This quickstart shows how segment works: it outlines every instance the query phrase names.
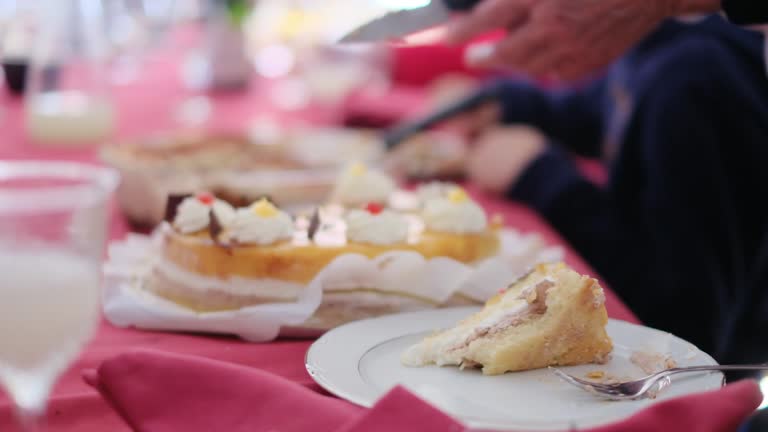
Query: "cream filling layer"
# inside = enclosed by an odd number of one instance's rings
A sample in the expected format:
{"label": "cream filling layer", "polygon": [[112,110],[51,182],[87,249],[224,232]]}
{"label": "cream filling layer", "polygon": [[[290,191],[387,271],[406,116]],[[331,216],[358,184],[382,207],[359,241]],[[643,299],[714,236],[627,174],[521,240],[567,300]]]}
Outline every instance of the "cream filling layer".
{"label": "cream filling layer", "polygon": [[557,283],[553,280],[547,277],[527,285],[520,291],[520,295],[512,302],[507,301],[504,305],[493,310],[481,320],[471,326],[457,326],[445,332],[434,338],[428,339],[410,347],[401,355],[401,362],[407,366],[420,366],[430,363],[434,363],[439,366],[450,365],[459,365],[464,361],[462,349],[457,348],[468,346],[471,341],[477,339],[476,335],[481,332],[496,328],[505,322],[514,323],[514,318],[524,316],[533,306],[524,298],[539,284],[543,282]]}

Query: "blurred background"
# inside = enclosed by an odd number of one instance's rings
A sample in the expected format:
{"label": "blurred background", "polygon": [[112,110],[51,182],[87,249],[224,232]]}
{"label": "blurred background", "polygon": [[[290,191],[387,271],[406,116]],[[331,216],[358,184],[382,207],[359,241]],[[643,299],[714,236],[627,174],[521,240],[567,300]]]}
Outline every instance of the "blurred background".
{"label": "blurred background", "polygon": [[[405,43],[342,45],[334,43],[352,29],[389,11],[425,6],[425,0],[0,0],[0,56],[2,64],[0,99],[0,160],[26,159],[75,160],[109,165],[119,170],[123,180],[117,192],[118,206],[132,228],[148,230],[161,221],[168,195],[207,190],[235,204],[245,204],[267,194],[287,209],[308,208],[327,199],[342,165],[356,160],[387,170],[400,181],[463,180],[466,176],[470,134],[444,127],[418,134],[389,155],[380,136],[383,130],[468,94],[480,82],[509,72],[468,68],[463,62],[466,46],[441,45],[442,28],[411,35]],[[623,129],[631,119],[631,100],[621,87],[609,87],[605,111],[608,130],[593,140],[594,147],[608,146],[593,155],[611,159],[620,144],[604,138]],[[574,157],[583,176],[599,186],[608,181],[604,163]],[[651,296],[637,290],[639,300],[629,298],[630,288],[606,278],[634,310]],[[583,226],[605,229],[605,225],[583,223],[569,214],[563,220],[583,235]],[[715,80],[706,90],[734,94],[724,80]],[[594,265],[590,240],[576,249]],[[614,266],[617,274],[631,275],[637,269]],[[520,134],[501,136],[505,141],[524,141]],[[522,97],[509,99],[527,113],[524,101]],[[564,119],[580,123],[579,109]],[[710,121],[691,116],[697,127]],[[503,152],[493,150],[486,155],[490,161]],[[623,253],[606,253],[632,263]],[[763,391],[768,393],[768,378],[762,378]],[[680,71],[694,69],[683,61]],[[665,76],[653,88],[664,88]],[[535,80],[548,89],[549,80]],[[566,139],[576,135],[564,128]],[[711,124],[727,124],[719,118]]]}
{"label": "blurred background", "polygon": [[[430,102],[423,94],[437,76],[461,63],[460,54],[445,56],[444,66],[434,56],[425,62],[416,45],[338,45],[334,43],[349,30],[391,10],[423,6],[424,0],[322,0],[67,0],[51,2],[1,0],[0,5],[0,50],[5,84],[0,107],[0,125],[17,124],[0,137],[0,158],[73,158],[107,163],[120,169],[124,180],[117,197],[131,223],[150,227],[159,221],[166,196],[172,192],[209,189],[237,201],[266,193],[281,196],[284,206],[324,200],[338,171],[338,165],[354,160],[382,164],[382,147],[377,130],[423,110]],[[402,150],[408,163],[397,172],[410,179],[461,177],[462,143],[457,134],[424,133]],[[412,36],[424,42],[439,37],[439,31]]]}

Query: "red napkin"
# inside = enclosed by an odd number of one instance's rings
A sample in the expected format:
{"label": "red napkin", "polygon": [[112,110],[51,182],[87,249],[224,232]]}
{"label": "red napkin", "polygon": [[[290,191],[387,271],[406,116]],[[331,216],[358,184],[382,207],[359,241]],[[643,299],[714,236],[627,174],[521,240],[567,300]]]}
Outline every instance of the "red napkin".
{"label": "red napkin", "polygon": [[[402,388],[394,388],[369,411],[339,399],[321,395],[307,388],[263,371],[195,357],[148,351],[138,351],[120,355],[104,362],[97,370],[85,372],[85,381],[97,388],[134,430],[158,432],[199,432],[216,430],[239,431],[319,432],[450,431],[460,432],[465,430],[461,424]],[[754,381],[743,381],[718,390],[659,403],[622,422],[598,428],[591,432],[647,431],[654,430],[682,430],[696,432],[733,432],[754,410],[763,399],[758,386]]]}
{"label": "red napkin", "polygon": [[97,371],[85,371],[84,376],[87,383],[95,387],[134,430],[160,432],[261,431],[334,431],[353,418],[357,418],[365,410],[339,399],[321,395],[293,382],[263,371],[196,357],[149,351],[138,351],[119,355],[103,362]]}

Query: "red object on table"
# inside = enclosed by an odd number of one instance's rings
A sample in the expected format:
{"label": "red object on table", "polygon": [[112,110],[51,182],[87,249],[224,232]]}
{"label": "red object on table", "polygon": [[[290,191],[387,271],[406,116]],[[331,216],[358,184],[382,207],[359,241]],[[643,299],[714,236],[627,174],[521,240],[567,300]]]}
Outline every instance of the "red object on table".
{"label": "red object on table", "polygon": [[[289,381],[261,371],[193,357],[146,351],[123,354],[105,362],[98,370],[86,372],[86,380],[96,387],[136,431],[168,432],[243,431],[271,430],[285,432],[377,432],[381,431],[426,432],[465,431],[464,426],[401,387],[394,388],[369,411],[344,401],[323,395]],[[762,397],[755,381],[744,381],[714,391],[661,402],[623,421],[589,430],[595,432],[662,430],[696,432],[732,432],[760,404]]]}
{"label": "red object on table", "polygon": [[429,44],[408,44],[392,46],[392,80],[399,85],[416,86],[423,86],[429,84],[435,79],[446,74],[454,74],[482,78],[498,73],[491,70],[474,68],[467,66],[464,60],[465,51],[472,45],[494,41],[504,36],[505,31],[496,31],[483,35],[468,43],[455,45],[443,44],[436,42]]}

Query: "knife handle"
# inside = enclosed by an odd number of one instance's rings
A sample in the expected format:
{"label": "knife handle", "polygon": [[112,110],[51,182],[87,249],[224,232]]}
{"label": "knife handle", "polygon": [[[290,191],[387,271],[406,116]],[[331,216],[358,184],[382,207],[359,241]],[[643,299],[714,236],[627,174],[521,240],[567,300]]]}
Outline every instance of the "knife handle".
{"label": "knife handle", "polygon": [[386,131],[383,136],[383,140],[387,151],[392,150],[407,139],[442,122],[475,109],[482,105],[499,99],[505,86],[502,81],[487,85],[474,93],[455,103],[414,121],[401,124],[395,126]]}
{"label": "knife handle", "polygon": [[443,0],[443,1],[447,8],[453,11],[467,12],[474,8],[478,4],[483,0]]}

